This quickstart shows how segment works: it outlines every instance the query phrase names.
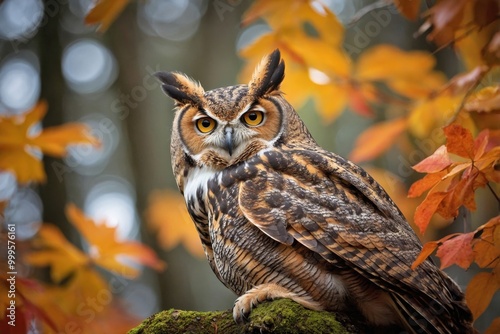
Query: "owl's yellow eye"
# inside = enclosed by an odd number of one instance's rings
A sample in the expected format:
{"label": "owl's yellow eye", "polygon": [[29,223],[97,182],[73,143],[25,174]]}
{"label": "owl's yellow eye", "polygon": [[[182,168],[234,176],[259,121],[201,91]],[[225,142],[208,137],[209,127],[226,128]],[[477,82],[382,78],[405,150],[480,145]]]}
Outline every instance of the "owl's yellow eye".
{"label": "owl's yellow eye", "polygon": [[198,130],[202,133],[206,133],[210,132],[215,128],[216,124],[216,122],[212,119],[208,117],[204,117],[197,120],[196,121],[196,126]]}
{"label": "owl's yellow eye", "polygon": [[263,122],[264,118],[264,114],[262,111],[256,110],[252,110],[247,112],[242,116],[242,121],[249,126],[257,126]]}

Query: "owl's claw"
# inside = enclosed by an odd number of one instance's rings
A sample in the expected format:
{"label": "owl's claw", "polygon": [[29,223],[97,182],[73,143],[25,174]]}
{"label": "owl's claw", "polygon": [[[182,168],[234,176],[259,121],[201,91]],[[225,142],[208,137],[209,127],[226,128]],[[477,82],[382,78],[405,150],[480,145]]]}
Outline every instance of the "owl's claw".
{"label": "owl's claw", "polygon": [[246,294],[237,298],[233,307],[233,317],[236,323],[241,325],[249,321],[249,316],[253,307],[259,303],[254,303],[252,295]]}

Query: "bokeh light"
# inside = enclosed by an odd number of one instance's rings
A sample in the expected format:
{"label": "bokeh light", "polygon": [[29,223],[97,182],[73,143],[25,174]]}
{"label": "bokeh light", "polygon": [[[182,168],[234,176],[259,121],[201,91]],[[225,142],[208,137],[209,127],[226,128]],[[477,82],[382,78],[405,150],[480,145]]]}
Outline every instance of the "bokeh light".
{"label": "bokeh light", "polygon": [[24,240],[32,238],[38,231],[42,223],[42,203],[38,194],[30,188],[26,187],[19,187],[10,199],[8,205],[5,210],[4,215],[5,219],[4,224],[15,224],[16,228],[16,240]]}
{"label": "bokeh light", "polygon": [[103,90],[109,87],[115,80],[117,76],[117,68],[116,61],[107,48],[97,41],[90,39],[80,39],[67,46],[63,52],[62,61],[62,72],[68,86],[77,93],[84,94],[95,93]]}
{"label": "bokeh light", "polygon": [[131,185],[125,180],[118,177],[107,177],[101,179],[98,183],[91,188],[86,197],[84,208],[85,213],[97,222],[103,222],[110,227],[117,227],[117,233],[119,238],[124,239],[130,239],[138,232],[138,219],[135,207],[135,194]]}
{"label": "bokeh light", "polygon": [[0,113],[20,113],[25,111],[35,104],[39,97],[41,88],[37,57],[32,52],[23,52],[11,57],[2,63],[0,70]]}
{"label": "bokeh light", "polygon": [[151,36],[158,36],[171,41],[180,41],[185,40],[193,36],[198,29],[200,20],[206,9],[206,3],[201,0],[190,1],[188,0],[151,0],[140,4],[138,11],[138,25],[142,31]]}
{"label": "bokeh light", "polygon": [[17,39],[22,40],[26,40],[34,35],[44,15],[44,6],[41,0],[5,0],[0,2],[0,38],[11,40]]}
{"label": "bokeh light", "polygon": [[86,116],[78,121],[84,123],[89,127],[90,134],[100,142],[100,146],[95,146],[88,144],[74,145],[68,146],[68,154],[64,159],[67,166],[82,175],[96,175],[102,172],[106,166],[110,158],[118,146],[121,135],[118,127],[114,124],[112,120],[97,113],[93,113]]}

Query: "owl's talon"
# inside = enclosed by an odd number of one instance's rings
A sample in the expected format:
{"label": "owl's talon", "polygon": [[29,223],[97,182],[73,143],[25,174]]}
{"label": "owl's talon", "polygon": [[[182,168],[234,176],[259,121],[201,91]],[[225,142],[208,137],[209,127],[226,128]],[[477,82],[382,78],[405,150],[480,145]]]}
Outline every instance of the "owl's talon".
{"label": "owl's talon", "polygon": [[236,323],[241,325],[242,324],[243,324],[249,320],[249,316],[253,307],[257,305],[252,301],[252,297],[250,297],[247,295],[243,295],[236,300],[233,309],[233,317]]}

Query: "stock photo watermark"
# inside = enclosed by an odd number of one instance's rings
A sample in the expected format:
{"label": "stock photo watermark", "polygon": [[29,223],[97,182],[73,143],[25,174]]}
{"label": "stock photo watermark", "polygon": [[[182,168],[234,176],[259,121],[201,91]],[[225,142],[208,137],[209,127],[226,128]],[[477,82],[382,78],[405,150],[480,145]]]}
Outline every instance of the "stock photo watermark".
{"label": "stock photo watermark", "polygon": [[6,316],[9,320],[7,322],[9,326],[16,327],[16,279],[17,275],[16,266],[16,228],[15,224],[9,223],[7,226],[7,271],[6,273],[7,279],[6,279],[8,288],[7,292],[7,296],[9,301],[7,308]]}

